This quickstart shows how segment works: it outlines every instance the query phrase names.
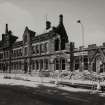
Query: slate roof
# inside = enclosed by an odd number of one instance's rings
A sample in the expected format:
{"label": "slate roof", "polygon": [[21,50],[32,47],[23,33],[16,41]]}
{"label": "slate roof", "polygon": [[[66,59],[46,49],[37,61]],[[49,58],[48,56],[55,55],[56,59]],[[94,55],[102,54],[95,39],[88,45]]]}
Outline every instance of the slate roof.
{"label": "slate roof", "polygon": [[39,42],[51,39],[52,37],[56,36],[56,33],[52,32],[54,31],[49,31],[51,32],[41,34],[37,36],[33,37],[32,42],[36,43]]}

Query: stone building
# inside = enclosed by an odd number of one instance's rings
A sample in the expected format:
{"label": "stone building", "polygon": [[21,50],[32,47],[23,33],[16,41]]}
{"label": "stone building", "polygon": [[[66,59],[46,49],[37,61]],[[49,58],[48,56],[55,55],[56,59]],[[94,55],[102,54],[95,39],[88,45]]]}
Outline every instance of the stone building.
{"label": "stone building", "polygon": [[59,18],[59,22],[57,26],[56,27],[52,27],[50,21],[46,21],[46,32],[39,35],[36,35],[36,32],[33,31],[26,27],[22,37],[22,40],[20,41],[16,41],[18,37],[14,35],[13,34],[11,30],[8,30],[8,24],[6,24],[5,34],[2,34],[2,39],[0,42],[0,71],[7,72],[17,72],[32,73],[42,71],[50,71],[52,72],[58,70],[60,71],[65,70],[71,70],[69,71],[77,70],[84,71],[82,70],[87,70],[99,73],[105,71],[105,44],[104,42],[102,46],[96,46],[96,44],[89,45],[87,48],[79,47],[81,48],[75,48],[73,43],[70,44],[68,40],[68,38],[63,22],[63,15],[60,15]]}
{"label": "stone building", "polygon": [[[105,44],[104,42],[102,46],[98,46],[95,44],[88,45],[88,47],[81,50],[81,48],[77,49],[75,49],[74,54],[75,58],[74,63],[74,68],[75,66],[74,70],[81,70],[82,65],[83,66],[83,70],[88,70],[90,72],[95,72],[100,73],[105,72]],[[81,60],[82,58],[83,60],[84,61]]]}
{"label": "stone building", "polygon": [[[61,70],[65,70],[69,69],[70,55],[71,54],[67,53],[67,49],[69,49],[69,47],[68,43],[69,43],[67,34],[65,28],[63,24],[63,15],[60,15],[59,17],[59,21],[58,26],[54,27],[52,27],[50,22],[48,20],[46,23],[46,32],[42,34],[38,35],[33,31],[26,27],[22,37],[22,41],[16,41],[17,37],[13,35],[12,31],[10,31],[8,30],[8,26],[6,23],[6,30],[4,34],[2,35],[2,39],[0,42],[0,70],[2,71],[19,72],[23,72],[28,73],[26,72],[44,71],[50,71]],[[12,36],[14,37],[9,37]],[[12,42],[10,41],[13,40]]]}

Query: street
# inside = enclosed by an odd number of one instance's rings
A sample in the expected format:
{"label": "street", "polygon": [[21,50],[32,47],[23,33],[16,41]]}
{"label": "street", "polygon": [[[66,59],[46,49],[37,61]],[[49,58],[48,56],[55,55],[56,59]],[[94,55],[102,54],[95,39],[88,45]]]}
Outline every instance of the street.
{"label": "street", "polygon": [[37,87],[33,88],[24,86],[16,86],[4,85],[0,85],[0,105],[81,105],[79,104],[84,105],[105,105],[104,102],[105,104],[105,98],[103,97],[101,97],[97,94],[91,94],[84,92],[70,92],[58,89],[53,87],[49,87],[41,85]]}

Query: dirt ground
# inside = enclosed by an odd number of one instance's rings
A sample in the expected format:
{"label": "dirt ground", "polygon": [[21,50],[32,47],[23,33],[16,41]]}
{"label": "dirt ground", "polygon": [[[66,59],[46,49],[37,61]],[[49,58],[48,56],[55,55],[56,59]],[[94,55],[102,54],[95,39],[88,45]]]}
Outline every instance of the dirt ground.
{"label": "dirt ground", "polygon": [[24,86],[14,86],[4,85],[0,85],[0,105],[105,105],[105,97],[101,97],[97,94],[92,94],[85,92],[70,92],[62,90],[52,87],[48,87],[41,85],[43,86],[39,86],[35,88],[32,88]]}

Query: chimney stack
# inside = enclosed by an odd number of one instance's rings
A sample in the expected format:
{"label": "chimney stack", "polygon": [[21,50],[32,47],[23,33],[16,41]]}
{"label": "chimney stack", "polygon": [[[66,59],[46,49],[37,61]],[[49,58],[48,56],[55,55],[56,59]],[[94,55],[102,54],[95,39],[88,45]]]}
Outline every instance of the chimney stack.
{"label": "chimney stack", "polygon": [[8,33],[8,24],[6,24],[5,33]]}
{"label": "chimney stack", "polygon": [[59,23],[62,24],[63,22],[63,15],[61,13],[59,16]]}
{"label": "chimney stack", "polygon": [[51,27],[51,22],[50,21],[46,21],[46,30],[50,29]]}

